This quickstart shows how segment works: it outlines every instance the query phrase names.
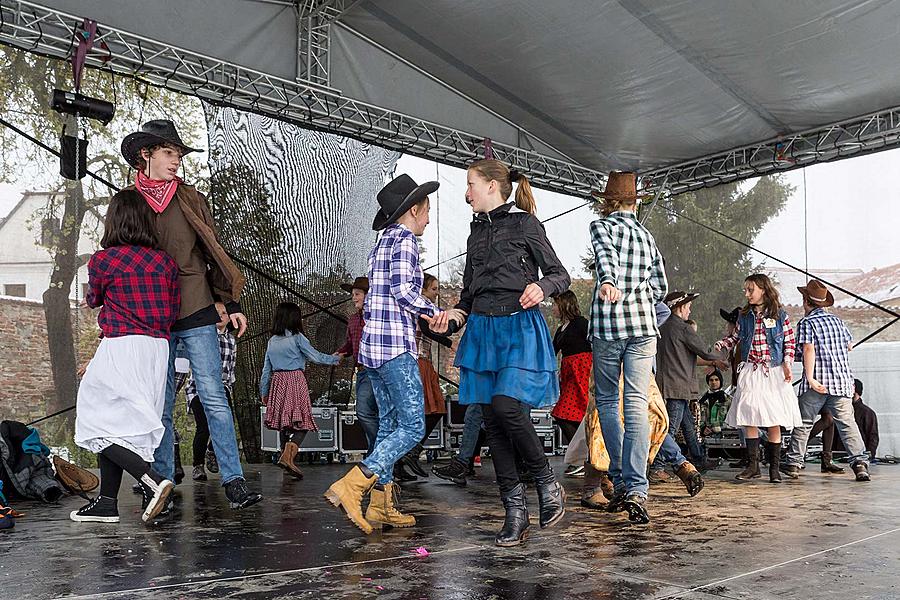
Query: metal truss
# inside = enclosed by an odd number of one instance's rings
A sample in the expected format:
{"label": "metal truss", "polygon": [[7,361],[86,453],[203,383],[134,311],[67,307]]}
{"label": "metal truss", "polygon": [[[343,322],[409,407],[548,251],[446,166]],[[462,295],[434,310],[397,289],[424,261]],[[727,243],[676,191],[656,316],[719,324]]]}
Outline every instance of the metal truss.
{"label": "metal truss", "polygon": [[[292,81],[110,27],[100,22],[94,48],[85,65],[138,79],[174,91],[196,96],[204,100],[287,121],[302,127],[333,133],[461,168],[483,155],[484,137],[344,97],[337,91],[310,81]],[[59,59],[68,59],[81,18],[25,0],[0,0],[0,43]],[[493,156],[528,174],[533,185],[567,194],[587,197],[592,189],[602,189],[606,175],[572,162],[549,157],[535,151],[493,141]],[[308,2],[299,8],[305,13],[315,9],[320,15],[319,21],[330,23],[354,3],[347,2]],[[110,52],[99,50],[101,42],[105,42]],[[323,67],[327,77],[327,48]]]}
{"label": "metal truss", "polygon": [[814,164],[862,155],[900,145],[900,106],[838,123],[693,160],[673,166],[641,173],[643,186],[654,189],[667,182],[671,195],[772,173],[786,171]]}
{"label": "metal truss", "polygon": [[330,83],[330,29],[332,24],[363,0],[299,0],[297,9],[298,44],[297,79],[303,81],[328,87]]}

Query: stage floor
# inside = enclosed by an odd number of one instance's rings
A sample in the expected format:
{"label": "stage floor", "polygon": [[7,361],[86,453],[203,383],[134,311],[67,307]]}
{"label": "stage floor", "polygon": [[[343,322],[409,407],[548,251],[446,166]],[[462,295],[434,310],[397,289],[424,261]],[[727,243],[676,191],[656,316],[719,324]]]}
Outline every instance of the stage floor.
{"label": "stage floor", "polygon": [[[689,499],[680,483],[654,486],[648,507],[653,521],[647,526],[630,526],[625,517],[582,509],[577,502],[581,479],[564,479],[570,498],[567,516],[559,526],[543,531],[534,523],[529,541],[517,548],[499,549],[491,542],[503,516],[488,460],[466,489],[432,478],[404,486],[404,507],[418,517],[418,527],[364,536],[320,495],[348,467],[338,464],[307,467],[305,481],[287,480],[275,466],[248,465],[247,479],[267,496],[261,504],[241,512],[230,511],[217,481],[182,484],[175,520],[147,528],[140,523],[138,498],[123,487],[120,502],[121,523],[112,525],[72,523],[67,514],[84,502],[72,496],[56,507],[22,503],[15,506],[29,515],[0,536],[0,598],[41,598],[176,599],[199,598],[386,598],[487,600],[511,598],[676,599],[900,599],[900,469],[889,465],[872,467],[873,483],[856,484],[849,475],[823,475],[811,464],[799,481],[734,483],[735,470],[721,469],[707,475],[707,486],[697,498]],[[428,557],[415,554],[420,546],[428,550]],[[537,507],[533,489],[528,502]]]}

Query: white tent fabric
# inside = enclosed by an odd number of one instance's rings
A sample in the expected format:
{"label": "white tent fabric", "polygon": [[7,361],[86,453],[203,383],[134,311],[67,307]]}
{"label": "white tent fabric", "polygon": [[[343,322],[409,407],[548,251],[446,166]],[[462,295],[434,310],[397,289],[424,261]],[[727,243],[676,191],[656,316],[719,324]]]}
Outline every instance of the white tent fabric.
{"label": "white tent fabric", "polygon": [[[791,0],[652,2],[648,0],[536,0],[460,2],[456,0],[353,1],[331,30],[330,86],[352,98],[600,171],[616,168],[647,171],[900,105],[900,3],[886,0]],[[283,2],[256,0],[158,0],[151,2],[132,0],[39,0],[40,4],[282,77],[293,78],[297,71],[297,10]]]}

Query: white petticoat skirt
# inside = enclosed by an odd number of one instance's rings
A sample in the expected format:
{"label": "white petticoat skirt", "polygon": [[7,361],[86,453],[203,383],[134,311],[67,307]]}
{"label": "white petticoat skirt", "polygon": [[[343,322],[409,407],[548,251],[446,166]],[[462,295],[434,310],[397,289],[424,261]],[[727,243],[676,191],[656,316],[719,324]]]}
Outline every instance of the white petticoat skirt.
{"label": "white petticoat skirt", "polygon": [[103,339],[89,364],[79,387],[76,410],[75,444],[96,453],[115,443],[136,453],[146,462],[152,462],[155,451],[161,441],[164,430],[161,419],[165,402],[169,352],[169,341],[139,334]]}
{"label": "white petticoat skirt", "polygon": [[726,424],[731,427],[761,427],[782,426],[790,430],[803,424],[799,408],[798,398],[790,382],[785,381],[781,367],[766,368],[765,366],[742,363],[739,368],[737,390],[725,420]]}

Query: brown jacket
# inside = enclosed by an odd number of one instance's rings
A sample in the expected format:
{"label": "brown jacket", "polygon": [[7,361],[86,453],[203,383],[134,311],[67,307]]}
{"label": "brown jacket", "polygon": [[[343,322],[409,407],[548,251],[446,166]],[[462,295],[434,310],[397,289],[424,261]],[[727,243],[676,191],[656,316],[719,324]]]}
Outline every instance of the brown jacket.
{"label": "brown jacket", "polygon": [[[208,265],[207,280],[214,296],[222,302],[239,301],[241,293],[246,283],[246,279],[219,242],[215,224],[205,196],[190,185],[182,183],[178,186],[175,196],[185,217],[197,234],[201,245],[201,249]],[[133,185],[125,189],[134,189]]]}

